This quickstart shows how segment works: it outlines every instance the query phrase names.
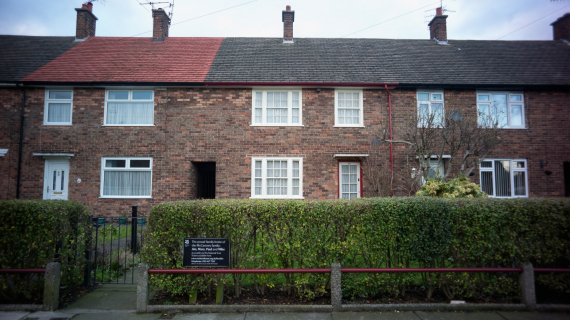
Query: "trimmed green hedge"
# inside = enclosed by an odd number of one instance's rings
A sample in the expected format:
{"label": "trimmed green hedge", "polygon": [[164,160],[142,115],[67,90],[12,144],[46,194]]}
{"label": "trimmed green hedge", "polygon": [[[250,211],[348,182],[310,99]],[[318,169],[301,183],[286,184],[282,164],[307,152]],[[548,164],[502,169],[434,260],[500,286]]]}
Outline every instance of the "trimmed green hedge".
{"label": "trimmed green hedge", "polygon": [[[85,264],[85,254],[86,244],[91,234],[88,209],[83,205],[72,201],[50,200],[13,200],[9,201],[0,201],[0,268],[45,268],[47,263],[56,261],[62,263],[62,271],[61,286],[74,286],[82,283]],[[36,276],[25,274],[0,274],[0,292],[2,300],[8,301],[12,300],[31,299],[39,294],[41,300],[43,281],[36,281]]]}
{"label": "trimmed green hedge", "polygon": [[[143,261],[149,263],[151,268],[182,268],[183,237],[226,237],[231,239],[231,260],[233,268],[316,268],[329,267],[331,262],[339,261],[344,267],[509,267],[528,261],[537,266],[559,266],[570,267],[570,201],[562,199],[466,199],[456,200],[421,197],[407,198],[373,198],[348,201],[242,200],[208,200],[164,203],[154,207],[151,212],[143,252]],[[436,287],[442,289],[449,299],[459,296],[465,298],[515,300],[519,297],[517,274],[489,273],[422,273],[418,274],[343,274],[343,289],[346,295],[373,296],[378,294],[403,295],[411,285],[424,285],[428,298]],[[259,275],[232,275],[222,279],[233,286],[234,294],[239,296],[242,285],[253,285],[258,292],[283,282],[290,292],[308,298],[326,294],[329,287],[329,276],[316,274]],[[151,284],[165,288],[172,294],[188,294],[194,288],[204,292],[219,276],[151,275]]]}

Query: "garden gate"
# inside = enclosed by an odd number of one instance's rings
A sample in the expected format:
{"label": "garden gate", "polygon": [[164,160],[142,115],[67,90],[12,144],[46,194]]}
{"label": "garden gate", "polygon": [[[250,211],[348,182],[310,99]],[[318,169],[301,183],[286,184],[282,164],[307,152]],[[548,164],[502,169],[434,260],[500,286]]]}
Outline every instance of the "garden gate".
{"label": "garden gate", "polygon": [[91,217],[91,222],[93,226],[93,233],[91,241],[91,250],[86,251],[87,267],[85,273],[85,286],[108,283],[117,284],[136,284],[136,267],[142,262],[140,252],[144,243],[144,230],[146,226],[146,218],[137,217],[137,206],[132,206],[132,217]]}

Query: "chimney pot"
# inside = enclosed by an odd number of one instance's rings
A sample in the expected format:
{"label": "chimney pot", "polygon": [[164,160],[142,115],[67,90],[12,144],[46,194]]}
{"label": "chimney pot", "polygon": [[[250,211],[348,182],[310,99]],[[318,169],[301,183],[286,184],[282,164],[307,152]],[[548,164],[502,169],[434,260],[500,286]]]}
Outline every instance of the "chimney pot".
{"label": "chimney pot", "polygon": [[83,40],[91,36],[95,36],[96,24],[97,18],[92,12],[93,5],[90,1],[82,5],[82,8],[76,8],[77,13],[76,30],[76,40]]}
{"label": "chimney pot", "polygon": [[551,24],[553,27],[553,40],[562,40],[568,42],[566,43],[570,42],[570,13],[567,13],[561,17]]}
{"label": "chimney pot", "polygon": [[153,35],[152,42],[161,42],[168,36],[170,21],[170,19],[167,14],[163,9],[152,9],[153,25]]}
{"label": "chimney pot", "polygon": [[435,40],[446,43],[447,41],[447,34],[446,23],[447,15],[442,15],[442,8],[440,7],[436,9],[436,14],[428,25],[430,28],[430,39]]}
{"label": "chimney pot", "polygon": [[88,2],[83,4],[82,5],[82,9],[86,9],[90,11],[91,13],[92,11],[93,6],[92,2]]}
{"label": "chimney pot", "polygon": [[293,29],[294,15],[294,11],[291,11],[291,8],[288,4],[285,11],[282,11],[282,22],[284,22],[284,29],[283,42],[286,43],[293,43]]}

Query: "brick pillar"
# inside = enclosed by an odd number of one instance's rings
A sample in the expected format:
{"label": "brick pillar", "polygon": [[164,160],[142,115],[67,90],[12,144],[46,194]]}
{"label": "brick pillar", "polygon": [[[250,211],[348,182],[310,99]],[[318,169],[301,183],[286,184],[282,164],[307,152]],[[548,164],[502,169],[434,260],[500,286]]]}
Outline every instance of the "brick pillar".
{"label": "brick pillar", "polygon": [[282,11],[282,21],[284,24],[284,28],[283,43],[287,42],[289,43],[293,42],[293,29],[294,15],[294,11],[291,11],[291,7],[287,4],[286,9],[287,10]]}
{"label": "brick pillar", "polygon": [[97,18],[92,12],[93,5],[90,1],[86,4],[82,4],[82,8],[76,8],[77,13],[76,32],[76,39],[80,40],[85,39],[90,36],[95,36],[96,24]]}
{"label": "brick pillar", "polygon": [[570,13],[567,13],[561,17],[551,24],[553,27],[553,39],[556,40],[564,40],[570,42]]}
{"label": "brick pillar", "polygon": [[433,40],[443,41],[446,42],[447,40],[447,34],[446,23],[447,15],[442,15],[442,8],[436,8],[436,16],[432,19],[428,25],[430,28],[430,39]]}
{"label": "brick pillar", "polygon": [[162,9],[152,9],[153,23],[153,37],[152,42],[162,42],[168,35],[170,20],[166,12]]}

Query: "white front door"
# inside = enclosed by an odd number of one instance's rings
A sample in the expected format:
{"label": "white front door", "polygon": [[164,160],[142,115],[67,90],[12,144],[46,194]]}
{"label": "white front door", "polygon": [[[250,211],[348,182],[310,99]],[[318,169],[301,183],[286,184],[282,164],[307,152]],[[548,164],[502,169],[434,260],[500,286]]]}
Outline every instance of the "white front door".
{"label": "white front door", "polygon": [[44,186],[44,194],[43,199],[68,200],[68,191],[69,169],[69,160],[50,160],[46,159],[45,163]]}
{"label": "white front door", "polygon": [[360,197],[360,163],[356,162],[339,162],[339,175],[340,183],[339,194],[339,198],[344,199],[354,199]]}

